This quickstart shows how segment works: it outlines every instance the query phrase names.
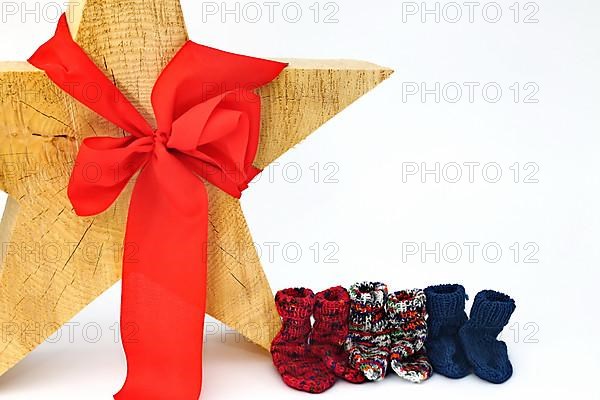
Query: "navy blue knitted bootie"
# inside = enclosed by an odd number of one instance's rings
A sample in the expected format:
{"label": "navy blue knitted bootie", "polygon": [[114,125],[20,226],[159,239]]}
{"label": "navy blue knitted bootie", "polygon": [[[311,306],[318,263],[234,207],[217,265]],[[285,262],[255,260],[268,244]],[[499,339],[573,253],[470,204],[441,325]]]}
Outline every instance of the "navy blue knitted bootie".
{"label": "navy blue knitted bootie", "polygon": [[476,295],[470,314],[470,320],[460,329],[459,336],[467,357],[477,376],[489,382],[499,384],[508,380],[512,375],[513,369],[508,357],[506,344],[502,341],[497,340],[498,336],[509,321],[512,314],[516,307],[514,300],[505,294],[490,290],[484,290]]}
{"label": "navy blue knitted bootie", "polygon": [[467,297],[463,286],[456,284],[431,286],[425,289],[427,310],[429,317],[427,322],[428,328],[428,337],[426,343],[427,352],[434,371],[447,377],[455,379],[462,378],[468,375],[471,369],[463,351],[458,335],[459,330],[467,320],[467,316],[465,312],[465,301]]}

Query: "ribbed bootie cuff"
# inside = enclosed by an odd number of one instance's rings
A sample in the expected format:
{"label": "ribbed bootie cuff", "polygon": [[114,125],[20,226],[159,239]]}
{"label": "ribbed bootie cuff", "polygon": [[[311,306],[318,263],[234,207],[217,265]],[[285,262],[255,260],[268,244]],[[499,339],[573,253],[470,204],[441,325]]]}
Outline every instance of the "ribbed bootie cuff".
{"label": "ribbed bootie cuff", "polygon": [[342,314],[347,316],[350,305],[350,297],[346,289],[340,286],[337,286],[318,293],[315,297],[315,310],[314,308],[315,317],[338,317]]}
{"label": "ribbed bootie cuff", "polygon": [[349,291],[351,301],[350,308],[349,327],[351,331],[358,331],[376,333],[383,332],[386,328],[387,324],[385,316],[385,303],[387,299],[388,288],[385,284],[378,282],[364,282],[352,285]]}
{"label": "ribbed bootie cuff", "polygon": [[388,295],[387,306],[388,313],[398,314],[406,312],[408,310],[413,310],[425,312],[426,298],[424,291],[421,289],[412,289],[408,290],[398,291]]}
{"label": "ribbed bootie cuff", "polygon": [[379,282],[363,282],[361,283],[357,283],[351,286],[349,293],[351,299],[354,304],[372,308],[374,309],[383,308],[387,297],[388,290],[386,284]]}
{"label": "ribbed bootie cuff", "polygon": [[290,289],[285,289],[278,292],[275,297],[276,306],[281,316],[288,319],[305,319],[311,316],[314,308],[315,296],[312,290],[305,288],[288,288]]}
{"label": "ribbed bootie cuff", "polygon": [[427,311],[430,317],[446,319],[447,318],[454,318],[462,314],[465,309],[465,301],[467,298],[464,287],[462,285],[454,284],[446,284],[442,285],[430,286],[424,290],[427,300]]}
{"label": "ribbed bootie cuff", "polygon": [[484,290],[477,294],[474,301],[470,314],[470,321],[476,326],[491,328],[502,328],[507,325],[513,312],[516,308],[515,301],[507,295],[502,293],[491,290]]}

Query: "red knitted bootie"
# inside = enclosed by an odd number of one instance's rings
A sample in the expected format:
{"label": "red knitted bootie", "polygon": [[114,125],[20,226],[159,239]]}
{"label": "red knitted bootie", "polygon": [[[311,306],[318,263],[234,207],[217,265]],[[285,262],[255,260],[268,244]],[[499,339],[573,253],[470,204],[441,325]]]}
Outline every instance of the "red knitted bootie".
{"label": "red knitted bootie", "polygon": [[282,328],[273,341],[271,347],[271,352],[274,364],[286,385],[295,389],[311,393],[321,393],[333,386],[336,379],[334,374],[325,366],[320,357],[309,350],[308,340],[311,329],[311,317],[315,301],[313,292],[309,289],[301,288],[297,289],[286,289],[278,292],[275,298],[277,308],[282,320]]}
{"label": "red knitted bootie", "polygon": [[349,366],[349,353],[344,349],[344,345],[348,332],[348,322],[350,307],[350,298],[348,292],[343,287],[339,286],[328,289],[317,294],[315,300],[314,317],[315,321],[310,338],[312,352],[322,358],[325,364],[335,375],[352,383],[364,383],[366,379],[361,371],[354,369]]}

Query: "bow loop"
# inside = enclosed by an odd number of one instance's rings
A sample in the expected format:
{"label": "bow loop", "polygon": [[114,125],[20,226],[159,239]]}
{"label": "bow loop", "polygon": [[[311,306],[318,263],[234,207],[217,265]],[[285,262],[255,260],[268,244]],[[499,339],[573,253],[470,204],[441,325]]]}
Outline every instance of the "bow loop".
{"label": "bow loop", "polygon": [[116,199],[132,177],[147,161],[153,146],[151,137],[138,138],[132,137],[117,138],[105,137],[94,137],[83,139],[70,179],[67,193],[76,213],[81,216],[88,216],[97,214],[106,210]]}
{"label": "bow loop", "polygon": [[152,135],[152,129],[148,123],[129,101],[93,62],[88,56],[73,40],[69,31],[66,15],[63,14],[59,21],[55,35],[35,52],[28,60],[30,64],[45,71],[52,80],[71,96],[128,133],[138,137]]}
{"label": "bow loop", "polygon": [[239,197],[241,192],[254,177],[258,171],[252,166],[253,157],[258,141],[258,129],[253,129],[250,122],[258,122],[260,117],[260,97],[237,89],[212,98],[193,107],[181,116],[173,123],[167,147],[183,153],[181,160],[195,173],[234,197]]}
{"label": "bow loop", "polygon": [[274,80],[288,64],[235,54],[208,47],[188,41],[180,50],[159,76],[152,93],[152,102],[159,129],[168,130],[174,121],[193,107],[210,99],[232,91],[252,91]]}

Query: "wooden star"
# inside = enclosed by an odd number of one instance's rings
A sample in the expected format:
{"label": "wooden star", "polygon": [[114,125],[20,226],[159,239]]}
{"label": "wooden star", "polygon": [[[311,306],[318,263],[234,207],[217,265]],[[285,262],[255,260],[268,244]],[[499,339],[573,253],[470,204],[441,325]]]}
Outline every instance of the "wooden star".
{"label": "wooden star", "polygon": [[[130,190],[126,191],[109,210],[95,217],[82,218],[75,215],[66,194],[69,176],[81,139],[91,135],[124,135],[121,131],[65,94],[40,71],[23,62],[0,62],[0,188],[10,195],[0,227],[0,241],[3,245],[0,268],[0,374],[7,371],[92,301],[120,279],[123,257],[135,257],[135,247],[122,246]],[[131,101],[148,121],[155,123],[150,100],[152,88],[160,72],[188,38],[179,0],[79,0],[68,7],[70,28],[75,39],[97,65]],[[288,60],[290,65],[277,80],[260,90],[263,104],[260,146],[255,164],[259,168],[265,167],[355,100],[387,78],[393,71],[366,62],[346,61]],[[280,325],[271,290],[262,268],[238,200],[209,185],[210,220],[208,272],[208,313],[238,331],[266,349]],[[93,99],[95,87],[90,87],[87,94]]]}

